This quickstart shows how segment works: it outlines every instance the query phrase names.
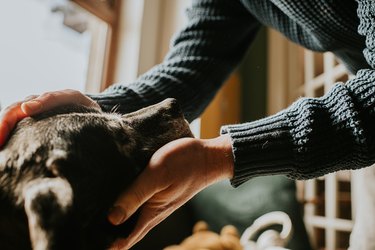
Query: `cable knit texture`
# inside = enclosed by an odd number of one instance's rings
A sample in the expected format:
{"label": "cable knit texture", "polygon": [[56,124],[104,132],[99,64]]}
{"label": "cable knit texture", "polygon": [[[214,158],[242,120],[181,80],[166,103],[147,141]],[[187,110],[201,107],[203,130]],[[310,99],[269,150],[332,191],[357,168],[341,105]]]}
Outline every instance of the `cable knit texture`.
{"label": "cable knit texture", "polygon": [[126,84],[122,83],[116,84],[99,95],[89,95],[96,100],[104,110],[110,110],[116,106],[119,112],[126,113],[171,97],[178,99],[187,118],[191,121],[200,115],[230,73],[238,64],[254,38],[261,24],[270,26],[278,30],[291,40],[307,48],[317,51],[332,51],[356,77],[346,83],[337,83],[330,92],[320,98],[302,98],[286,109],[275,115],[253,122],[224,126],[221,132],[229,134],[232,139],[235,164],[235,173],[232,183],[235,187],[255,176],[282,174],[294,179],[304,179],[317,177],[337,170],[363,168],[375,162],[375,71],[375,2],[371,0],[298,0],[294,1],[280,0],[195,0],[188,12],[189,22],[185,29],[176,35],[170,51],[163,62],[156,66],[133,83]]}

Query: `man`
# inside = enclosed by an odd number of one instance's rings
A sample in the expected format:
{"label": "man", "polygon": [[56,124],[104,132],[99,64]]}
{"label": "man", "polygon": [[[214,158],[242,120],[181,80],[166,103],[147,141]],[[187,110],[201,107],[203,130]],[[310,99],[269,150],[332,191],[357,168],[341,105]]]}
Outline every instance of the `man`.
{"label": "man", "polygon": [[28,101],[14,104],[5,110],[0,121],[0,144],[4,143],[8,135],[18,120],[62,104],[75,102],[90,106],[98,105],[105,111],[118,104],[118,112],[127,113],[171,96],[178,99],[189,122],[199,116],[226,78],[239,62],[255,36],[261,24],[274,27],[295,42],[315,51],[332,51],[356,77],[345,84],[338,84],[322,98],[313,99],[302,98],[281,113],[254,122],[222,127],[221,136],[209,140],[191,139],[181,139],[168,144],[155,153],[148,166],[130,188],[118,200],[109,214],[109,220],[114,224],[121,224],[140,207],[141,211],[139,220],[133,232],[125,240],[119,240],[117,248],[122,249],[130,248],[152,228],[205,187],[224,178],[231,179],[232,186],[237,186],[253,177],[263,175],[283,174],[294,179],[309,179],[337,170],[367,167],[375,162],[375,70],[375,12],[375,5],[372,0],[347,0],[343,1],[321,0],[304,1],[264,0],[194,0],[188,13],[189,22],[176,38],[170,51],[162,64],[156,66],[133,83],[115,85],[98,95],[84,95],[76,91],[66,90],[31,97]]}

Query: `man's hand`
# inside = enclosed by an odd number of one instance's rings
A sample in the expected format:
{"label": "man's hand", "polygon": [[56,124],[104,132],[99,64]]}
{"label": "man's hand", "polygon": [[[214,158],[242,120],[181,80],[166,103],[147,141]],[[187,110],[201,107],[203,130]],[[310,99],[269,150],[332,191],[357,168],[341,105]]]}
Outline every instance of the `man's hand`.
{"label": "man's hand", "polygon": [[111,210],[108,217],[111,223],[115,225],[121,224],[133,214],[136,210],[140,209],[140,215],[133,232],[125,239],[118,239],[111,249],[128,249],[144,237],[149,231],[190,199],[197,193],[206,187],[222,179],[233,177],[233,158],[230,138],[227,134],[214,139],[204,140],[189,138],[180,139],[169,143],[158,150],[152,157],[147,167],[134,182],[129,189],[125,191],[117,201]]}
{"label": "man's hand", "polygon": [[4,145],[10,133],[13,129],[18,121],[26,117],[46,111],[54,108],[60,106],[72,103],[80,104],[85,106],[92,107],[100,109],[99,105],[94,101],[88,97],[84,95],[78,91],[68,89],[60,91],[48,92],[41,95],[33,95],[28,97],[24,100],[20,102],[15,103],[9,106],[2,111],[0,115],[0,148]]}

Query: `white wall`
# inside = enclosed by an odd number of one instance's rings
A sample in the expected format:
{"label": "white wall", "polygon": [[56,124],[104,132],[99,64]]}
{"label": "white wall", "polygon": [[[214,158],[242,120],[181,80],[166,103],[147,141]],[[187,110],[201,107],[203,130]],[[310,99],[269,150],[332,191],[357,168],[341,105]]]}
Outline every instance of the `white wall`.
{"label": "white wall", "polygon": [[0,10],[0,29],[1,33],[0,46],[0,103],[4,107],[31,94],[38,94],[47,91],[68,88],[83,90],[85,85],[90,39],[88,34],[81,35],[61,25],[62,20],[62,16],[58,14],[52,14],[50,11],[50,5],[51,1],[43,0],[18,0],[6,1],[2,0]]}

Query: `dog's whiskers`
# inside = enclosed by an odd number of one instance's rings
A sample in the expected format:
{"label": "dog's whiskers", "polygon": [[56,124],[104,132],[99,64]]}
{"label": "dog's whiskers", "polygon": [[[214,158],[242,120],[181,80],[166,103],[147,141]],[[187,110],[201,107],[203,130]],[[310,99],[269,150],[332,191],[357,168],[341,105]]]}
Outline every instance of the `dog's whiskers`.
{"label": "dog's whiskers", "polygon": [[121,105],[117,104],[111,108],[110,113],[117,113],[118,110],[120,106]]}

